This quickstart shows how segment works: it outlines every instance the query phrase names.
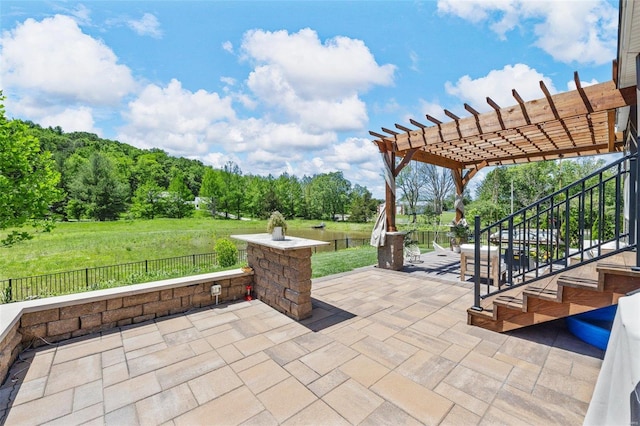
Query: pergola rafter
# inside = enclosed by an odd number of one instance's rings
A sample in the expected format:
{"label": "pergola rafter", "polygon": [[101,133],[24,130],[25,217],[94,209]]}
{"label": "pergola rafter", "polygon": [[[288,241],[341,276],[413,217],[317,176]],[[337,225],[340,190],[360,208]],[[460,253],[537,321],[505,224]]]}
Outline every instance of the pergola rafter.
{"label": "pergola rafter", "polygon": [[[582,87],[577,71],[574,75],[576,90],[552,95],[544,83],[539,82],[543,98],[525,102],[516,90],[511,91],[517,105],[501,107],[489,97],[485,99],[492,110],[482,113],[466,103],[464,109],[471,114],[467,117],[460,117],[448,110],[443,111],[452,121],[443,122],[429,115],[425,118],[434,125],[428,126],[413,119],[408,120],[414,128],[398,124],[394,126],[398,131],[382,128],[385,135],[371,131],[380,152],[402,157],[410,155],[411,159],[452,169],[458,197],[461,196],[469,180],[483,167],[601,154],[622,151],[624,143],[621,133],[616,133],[615,127],[616,109],[636,104],[636,86],[619,89],[613,81]],[[395,209],[395,187],[392,201],[387,197],[388,218],[391,208]],[[388,220],[388,228],[395,231],[395,220]],[[457,219],[463,216],[463,211],[458,210]]]}

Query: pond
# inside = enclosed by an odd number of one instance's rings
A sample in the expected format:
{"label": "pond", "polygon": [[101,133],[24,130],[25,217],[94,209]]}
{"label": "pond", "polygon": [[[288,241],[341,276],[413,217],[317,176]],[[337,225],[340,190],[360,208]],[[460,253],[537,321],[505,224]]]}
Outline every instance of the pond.
{"label": "pond", "polygon": [[[369,244],[371,232],[343,231],[338,231],[325,229],[303,228],[290,228],[285,235],[291,236],[329,242],[329,246],[321,246],[316,248],[315,251],[332,251],[345,248],[365,245]],[[254,229],[235,229],[232,234],[250,234],[258,232]]]}

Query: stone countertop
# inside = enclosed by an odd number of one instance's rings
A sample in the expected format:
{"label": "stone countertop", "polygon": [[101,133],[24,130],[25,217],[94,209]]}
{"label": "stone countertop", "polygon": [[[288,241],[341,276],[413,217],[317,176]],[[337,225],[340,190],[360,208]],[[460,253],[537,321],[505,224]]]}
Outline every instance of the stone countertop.
{"label": "stone countertop", "polygon": [[250,243],[251,243],[281,250],[292,250],[315,247],[330,244],[327,242],[289,236],[285,237],[285,239],[280,241],[272,240],[271,234],[265,233],[263,234],[255,234],[233,235],[229,237]]}

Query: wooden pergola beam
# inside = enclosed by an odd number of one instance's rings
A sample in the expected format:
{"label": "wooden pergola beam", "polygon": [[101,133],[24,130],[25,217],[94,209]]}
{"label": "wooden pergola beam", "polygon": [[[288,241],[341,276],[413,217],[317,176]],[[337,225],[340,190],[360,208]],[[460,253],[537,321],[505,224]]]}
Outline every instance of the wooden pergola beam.
{"label": "wooden pergola beam", "polygon": [[[433,122],[438,121],[438,126],[420,128],[407,133],[398,134],[393,137],[399,150],[415,147],[426,146],[432,143],[454,141],[479,135],[476,118],[480,121],[481,127],[486,134],[533,124],[541,124],[559,119],[549,109],[547,102],[535,100],[522,103],[531,123],[524,118],[520,105],[502,108],[476,116],[466,117],[452,122],[442,123],[430,116],[426,116],[428,120]],[[635,86],[618,90],[612,81],[585,87],[583,90],[594,112],[609,110],[629,105],[636,104],[636,93]],[[558,94],[552,96],[558,117],[564,119],[589,114],[583,99],[578,91],[571,91]]]}
{"label": "wooden pergola beam", "polygon": [[[504,157],[497,157],[490,160],[483,160],[476,162],[465,163],[465,167],[475,166],[486,162],[491,166],[509,164],[515,164],[523,161],[519,161],[517,160],[537,161],[550,160],[564,157],[569,154],[581,153],[586,156],[601,153],[605,153],[609,152],[609,142],[591,146],[588,150],[583,147],[576,147],[549,152],[543,155],[547,158],[542,158],[542,156],[519,155]],[[624,144],[621,140],[614,143],[615,147],[621,148]]]}
{"label": "wooden pergola beam", "polygon": [[[493,110],[482,113],[465,103],[464,108],[471,116],[461,118],[445,108],[444,114],[453,121],[443,122],[427,114],[426,119],[434,125],[428,126],[412,119],[408,120],[415,129],[398,124],[394,125],[400,132],[382,127],[382,133],[370,132],[384,159],[386,180],[387,218],[388,230],[395,230],[395,178],[411,159],[451,169],[456,189],[456,221],[463,217],[464,211],[461,197],[467,184],[484,167],[555,159],[621,151],[624,144],[615,131],[615,110],[619,108],[637,104],[636,86],[618,89],[614,81],[582,87],[577,71],[573,77],[577,90],[552,95],[542,80],[539,85],[544,97],[526,102],[516,90],[511,91],[517,104],[507,107],[501,107],[488,96],[486,100]],[[396,166],[396,157],[402,157],[400,163]]]}

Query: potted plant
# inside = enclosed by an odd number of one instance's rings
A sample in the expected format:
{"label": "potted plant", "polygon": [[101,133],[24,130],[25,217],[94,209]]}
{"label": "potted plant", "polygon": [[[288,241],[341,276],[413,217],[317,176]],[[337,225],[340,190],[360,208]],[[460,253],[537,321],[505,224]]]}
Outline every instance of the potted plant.
{"label": "potted plant", "polygon": [[267,231],[272,234],[272,240],[280,241],[285,239],[285,235],[287,228],[287,224],[285,219],[283,215],[278,211],[274,211],[271,215],[268,221],[267,226]]}
{"label": "potted plant", "polygon": [[463,217],[457,222],[453,220],[450,226],[450,231],[448,234],[451,240],[452,249],[456,252],[460,252],[460,245],[467,242],[469,235],[469,227],[467,222]]}

